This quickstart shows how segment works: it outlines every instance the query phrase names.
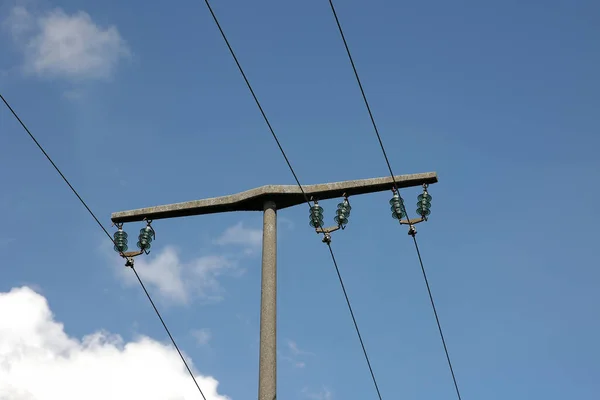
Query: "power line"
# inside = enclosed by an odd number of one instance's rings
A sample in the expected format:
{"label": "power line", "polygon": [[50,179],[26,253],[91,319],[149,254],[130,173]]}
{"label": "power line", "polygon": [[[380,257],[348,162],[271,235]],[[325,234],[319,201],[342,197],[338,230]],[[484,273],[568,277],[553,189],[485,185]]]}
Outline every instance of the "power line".
{"label": "power line", "polygon": [[[386,152],[377,126],[368,101],[359,76],[353,59],[348,45],[339,20],[337,14],[336,10],[333,4],[332,0],[328,0],[334,17],[350,62],[362,96],[379,143],[382,151],[389,171],[393,180],[395,175],[392,170],[391,165]],[[396,185],[395,179],[394,184]]]}
{"label": "power line", "polygon": [[429,284],[426,272],[423,264],[422,259],[415,235],[413,237],[414,243],[418,257],[422,272],[429,296],[433,311],[436,321],[440,336],[444,349],[447,360],[454,384],[458,399],[461,400],[461,397],[454,371],[445,340],[436,308],[435,304]]}
{"label": "power line", "polygon": [[[362,84],[340,22],[334,5],[332,0],[328,0],[333,15],[345,48],[363,99],[384,157],[389,171],[394,180],[394,175],[382,140],[374,118]],[[429,284],[426,272],[415,235],[412,236],[423,276],[438,329],[448,364],[452,377],[458,399],[462,400],[459,388],[455,374],[438,315],[432,293]],[[399,202],[408,219],[408,214],[403,201]]]}
{"label": "power line", "polygon": [[337,274],[340,282],[343,293],[349,309],[363,352],[373,381],[377,392],[378,398],[381,400],[382,398],[371,364],[360,332],[350,302],[349,297],[344,286],[340,271],[337,264],[333,251],[331,247],[331,243],[327,243],[335,268]]}
{"label": "power line", "polygon": [[[292,166],[269,120],[238,59],[208,0],[204,1],[229,51],[237,66],[239,71],[243,78],[268,128],[288,166],[309,207],[311,207],[311,203],[302,186],[297,175]],[[354,324],[373,382],[380,400],[383,400],[373,371],[363,339],[358,326],[343,280],[336,261],[332,247],[330,242],[326,242],[328,246],[333,263]],[[394,177],[391,178],[394,180],[394,186],[396,186]]]}
{"label": "power line", "polygon": [[269,129],[271,134],[275,141],[289,168],[296,182],[300,188],[306,200],[310,207],[310,202],[283,148],[267,116],[250,83],[240,63],[215,14],[208,0],[204,1],[212,17],[236,64],[263,118]]}
{"label": "power line", "polygon": [[142,288],[150,302],[160,321],[177,351],[186,368],[188,372],[192,378],[197,388],[204,400],[207,400],[189,366],[174,339],[156,306],[135,268],[132,265],[131,267],[134,273]]}
{"label": "power line", "polygon": [[[115,246],[117,246],[113,238],[87,204],[47,153],[28,128],[1,93],[0,98],[30,137],[61,177],[95,221]],[[151,304],[154,310],[185,366],[203,399],[207,400],[199,385],[187,362],[183,356],[171,333],[150,295],[133,265],[130,266],[133,271],[143,290]]]}

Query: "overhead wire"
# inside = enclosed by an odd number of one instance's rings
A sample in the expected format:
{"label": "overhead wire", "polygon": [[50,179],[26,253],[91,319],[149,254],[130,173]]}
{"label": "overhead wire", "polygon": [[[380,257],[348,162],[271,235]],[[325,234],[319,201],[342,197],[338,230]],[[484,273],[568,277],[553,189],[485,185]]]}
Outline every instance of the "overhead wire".
{"label": "overhead wire", "polygon": [[[82,204],[97,224],[116,247],[118,247],[113,238],[91,209],[52,159],[9,103],[0,92],[0,98],[25,131],[50,163]],[[177,344],[155,304],[151,296],[134,266],[132,264],[130,267],[133,271],[151,305],[174,346],[203,399],[207,400],[201,388]],[[124,257],[123,251],[119,254]]]}
{"label": "overhead wire", "polygon": [[[239,61],[237,56],[230,43],[209,1],[210,0],[203,0],[224,41],[258,108],[262,116],[284,159],[303,195],[308,206],[311,207],[311,202],[308,196],[305,192],[295,171],[292,166],[290,161],[283,148],[268,118]],[[349,310],[367,365],[379,399],[382,400],[382,397],[363,339],[350,302],[349,296],[347,292],[330,242],[326,242]]]}
{"label": "overhead wire", "polygon": [[[328,0],[329,4],[342,40],[363,99],[385,160],[391,176],[397,189],[392,168],[372,112],[355,64],[334,5],[332,0]],[[423,276],[438,329],[453,382],[458,399],[462,400],[459,388],[441,325],[424,265],[417,242],[416,235],[412,234],[412,236]],[[409,218],[406,208],[402,200],[400,203],[405,215]],[[398,194],[401,198],[399,189]]]}

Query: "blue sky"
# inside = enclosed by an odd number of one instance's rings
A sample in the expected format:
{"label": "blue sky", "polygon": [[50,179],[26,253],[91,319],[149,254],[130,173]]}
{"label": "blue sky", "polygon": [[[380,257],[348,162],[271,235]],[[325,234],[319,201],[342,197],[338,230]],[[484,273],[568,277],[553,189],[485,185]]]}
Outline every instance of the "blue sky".
{"label": "blue sky", "polygon": [[[418,227],[418,238],[464,399],[595,398],[600,390],[597,310],[600,303],[597,240],[600,159],[597,155],[600,105],[598,3],[593,1],[404,2],[347,0],[336,5],[395,174],[438,171],[440,182],[431,186],[432,219]],[[111,212],[228,194],[267,184],[294,184],[293,180],[203,2],[164,3],[33,0],[1,4],[0,90],[107,227]],[[214,2],[214,8],[302,183],[307,184],[387,175],[387,169],[326,1],[280,2]],[[79,339],[102,329],[134,342],[141,334],[165,343],[167,338],[142,292],[110,250],[112,246],[4,106],[0,110],[0,216],[5,227],[0,234],[0,293],[28,285],[41,293],[68,336]],[[137,264],[176,338],[200,375],[212,375],[219,383],[218,392],[235,400],[257,396],[261,214],[242,213],[156,221],[157,239],[151,255]],[[389,211],[390,192],[351,198],[353,209],[348,229],[334,235],[333,245],[384,398],[435,399],[455,396],[413,245],[405,229],[394,224]],[[305,206],[279,212],[279,342],[278,393],[281,398],[327,400],[376,396],[328,251],[308,225]],[[402,191],[411,212],[419,189]],[[336,201],[323,202],[326,221],[333,219]],[[125,227],[135,237],[140,224]]]}

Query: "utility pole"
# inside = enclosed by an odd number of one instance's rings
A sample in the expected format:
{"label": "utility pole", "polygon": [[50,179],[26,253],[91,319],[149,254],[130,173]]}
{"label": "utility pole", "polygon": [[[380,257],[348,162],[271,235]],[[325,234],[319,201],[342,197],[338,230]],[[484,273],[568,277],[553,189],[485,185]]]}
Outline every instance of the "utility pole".
{"label": "utility pole", "polygon": [[[263,211],[262,273],[261,292],[259,377],[258,400],[276,400],[276,298],[277,282],[276,278],[277,224],[277,210],[299,205],[306,202],[305,194],[309,199],[322,200],[385,191],[394,189],[394,180],[397,189],[437,183],[437,174],[433,172],[380,178],[375,178],[302,186],[304,194],[298,185],[268,185],[231,195],[113,213],[111,219],[120,229],[123,223],[143,221],[237,211]],[[128,253],[122,252],[127,260],[127,265],[132,265],[134,257],[143,253],[151,241],[142,228],[138,245],[142,250]],[[318,227],[317,232],[324,233],[326,239],[330,240],[329,233],[339,227],[331,228]],[[421,220],[408,220],[399,222],[411,225]],[[146,232],[153,231],[148,223]]]}

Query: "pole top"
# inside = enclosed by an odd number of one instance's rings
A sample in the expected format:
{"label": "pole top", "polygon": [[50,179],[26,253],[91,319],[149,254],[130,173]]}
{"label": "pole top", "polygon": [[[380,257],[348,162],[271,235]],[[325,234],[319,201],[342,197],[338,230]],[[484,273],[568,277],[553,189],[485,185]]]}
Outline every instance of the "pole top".
{"label": "pole top", "polygon": [[[263,211],[265,203],[269,201],[274,201],[278,209],[283,209],[305,203],[305,197],[298,185],[267,185],[235,194],[205,199],[118,212],[112,214],[111,219],[113,223],[120,223],[140,221],[147,219],[151,220],[236,211]],[[373,178],[302,186],[304,192],[309,198],[312,196],[320,200],[378,192],[390,190],[394,187],[394,180],[398,189],[435,183],[438,181],[436,171],[418,174],[400,175],[389,177]]]}

